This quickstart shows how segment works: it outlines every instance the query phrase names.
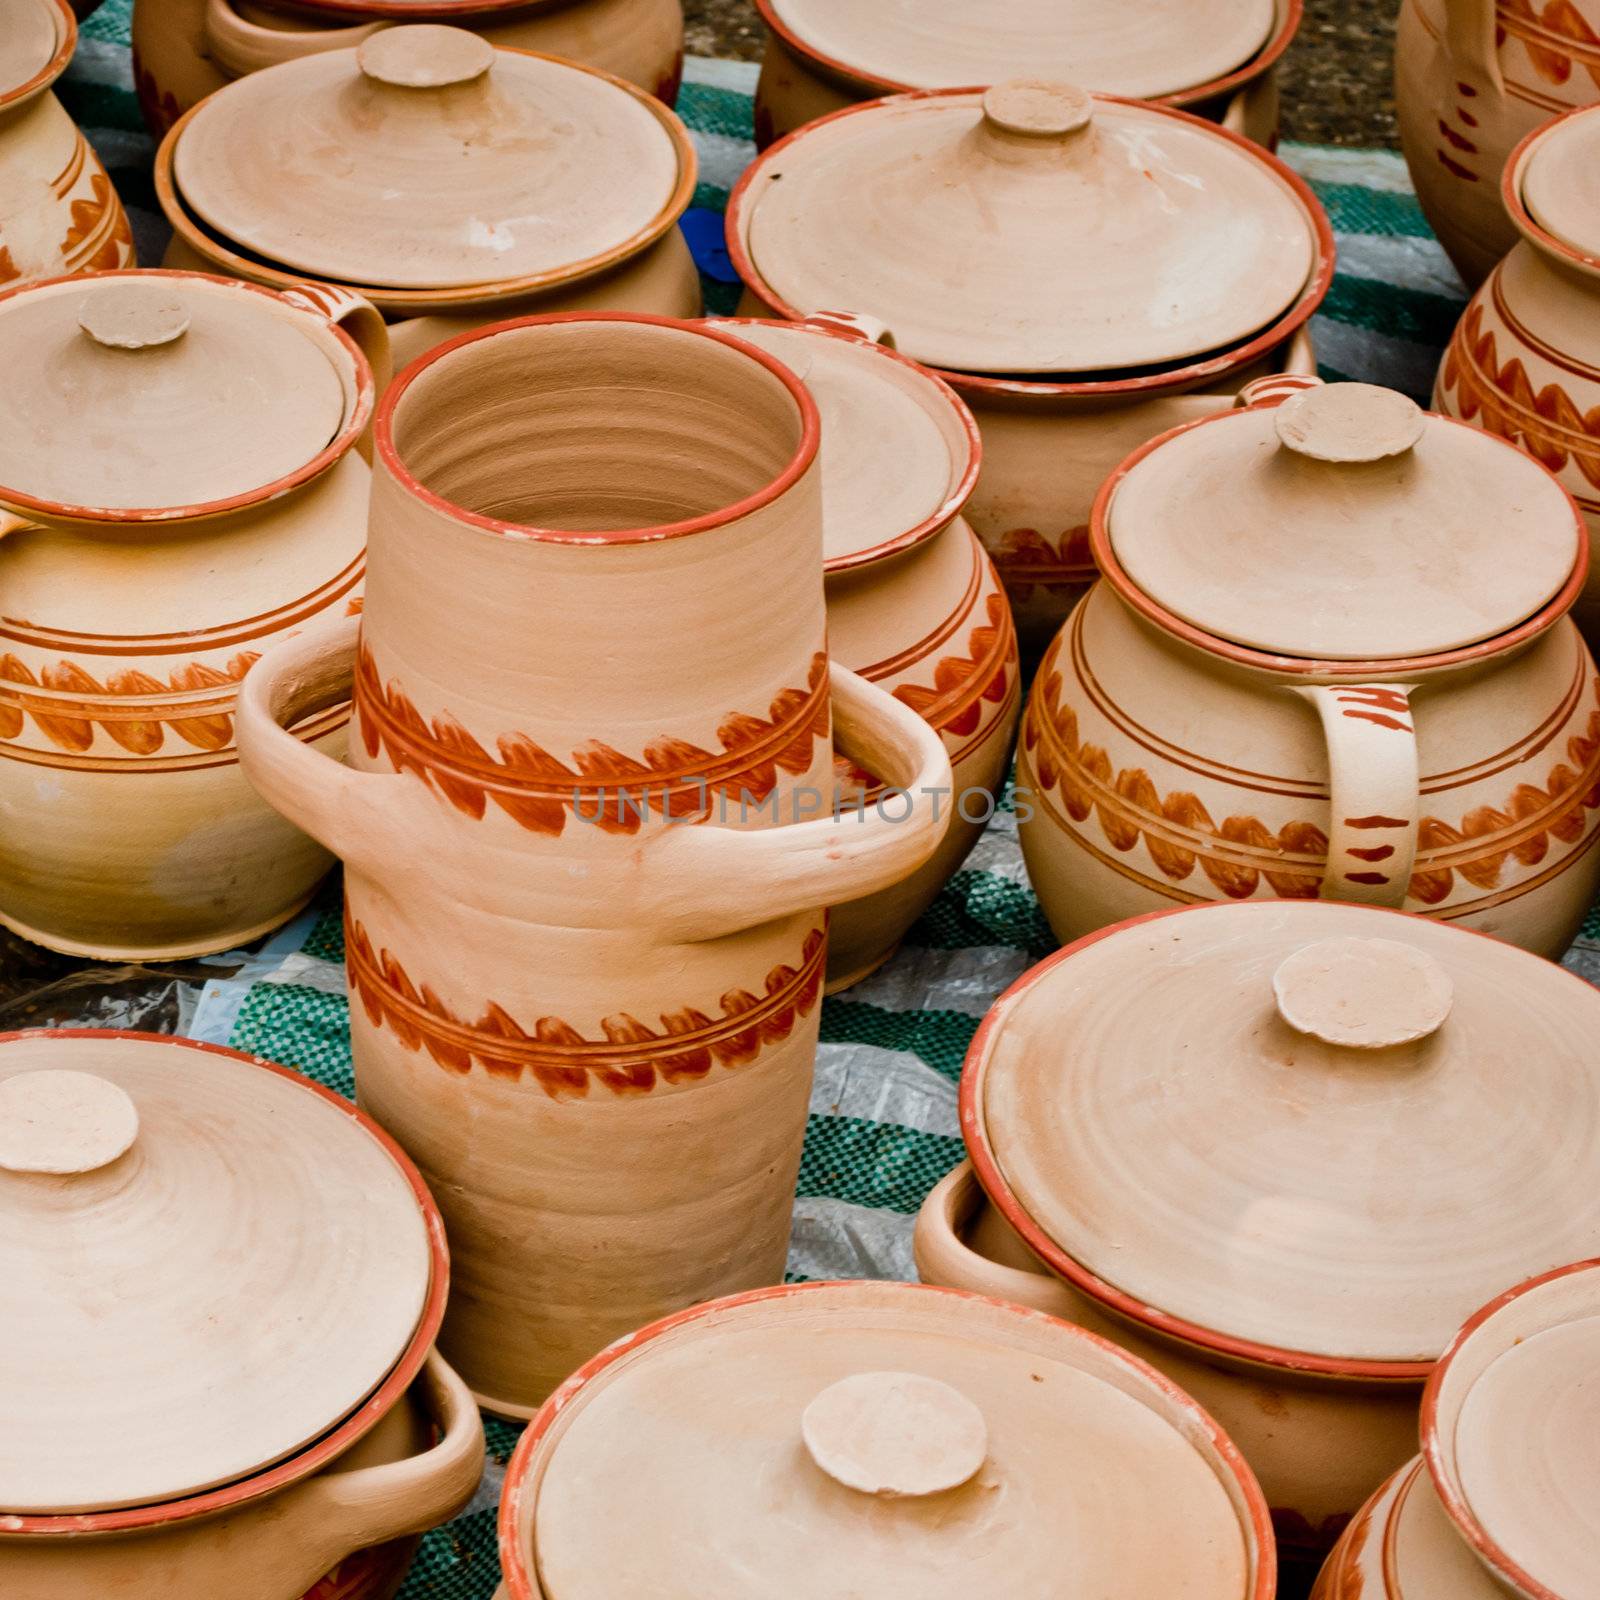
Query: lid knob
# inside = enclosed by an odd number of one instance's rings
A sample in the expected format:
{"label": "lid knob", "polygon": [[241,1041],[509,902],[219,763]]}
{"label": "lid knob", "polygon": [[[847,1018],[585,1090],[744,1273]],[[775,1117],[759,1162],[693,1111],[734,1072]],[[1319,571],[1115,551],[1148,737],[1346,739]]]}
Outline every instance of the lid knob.
{"label": "lid knob", "polygon": [[1387,939],[1343,937],[1313,943],[1292,954],[1277,967],[1272,982],[1279,1016],[1294,1029],[1334,1045],[1363,1049],[1380,1049],[1420,1040],[1437,1030],[1452,1009],[1453,987],[1449,974],[1437,960],[1411,945]]}
{"label": "lid knob", "polygon": [[1062,140],[1088,127],[1093,116],[1093,101],[1088,92],[1074,85],[1059,82],[1023,79],[995,85],[984,91],[982,99],[983,116],[987,125],[1017,137],[1044,140]]}
{"label": "lid knob", "polygon": [[484,38],[464,29],[434,24],[412,24],[383,30],[367,38],[357,49],[357,65],[367,80],[402,88],[440,88],[470,82],[483,76],[495,62],[495,47]]}
{"label": "lid knob", "polygon": [[852,1375],[826,1388],[811,1401],[801,1419],[802,1438],[814,1462],[835,1481],[860,1493],[887,1498],[919,1497],[941,1493],[967,1482],[983,1464],[988,1446],[986,1423],[979,1409],[950,1385],[921,1375],[899,1372],[866,1372]]}
{"label": "lid knob", "polygon": [[47,1069],[18,1074],[0,1082],[0,1168],[14,1173],[85,1174],[112,1163],[131,1147],[139,1129],[138,1114],[132,1100],[120,1086],[94,1075],[77,1071]]}
{"label": "lid knob", "polygon": [[116,349],[136,350],[167,345],[182,337],[190,325],[190,316],[180,297],[168,286],[128,281],[110,284],[85,298],[79,309],[78,321],[81,329],[99,346]]}
{"label": "lid knob", "polygon": [[1379,386],[1359,383],[1337,383],[1318,386],[1286,399],[1274,412],[1274,425],[1282,445],[1304,457],[1334,463],[1371,463],[1403,454],[1417,443],[1426,428],[1427,414],[1405,395]]}

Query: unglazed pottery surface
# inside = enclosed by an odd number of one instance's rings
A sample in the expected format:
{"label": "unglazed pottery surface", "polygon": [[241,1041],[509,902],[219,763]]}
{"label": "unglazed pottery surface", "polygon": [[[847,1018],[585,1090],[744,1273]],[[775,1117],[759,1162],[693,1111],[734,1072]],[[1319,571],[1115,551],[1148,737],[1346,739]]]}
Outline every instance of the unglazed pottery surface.
{"label": "unglazed pottery surface", "polygon": [[976,4],[895,0],[886,5],[864,6],[853,0],[770,0],[778,21],[817,54],[859,73],[916,88],[952,88],[1002,82],[1027,72],[1085,84],[1106,93],[1150,99],[1218,78],[1240,66],[1265,43],[1275,21],[1272,0],[1201,0],[1165,0],[1128,6],[1112,0],[1080,0],[1065,6],[1044,1],[979,0]]}
{"label": "unglazed pottery surface", "polygon": [[672,135],[642,97],[605,77],[542,56],[499,50],[465,29],[419,25],[378,32],[357,49],[319,54],[251,75],[214,97],[187,123],[175,156],[175,175],[186,205],[221,235],[276,263],[336,280],[395,288],[452,288],[559,273],[581,275],[633,252],[657,235],[656,221],[677,187],[680,160]]}
{"label": "unglazed pottery surface", "polygon": [[[642,1331],[579,1373],[535,1421],[510,1468],[501,1515],[502,1552],[512,1599],[580,1600],[646,1589],[666,1597],[749,1595],[804,1569],[807,1593],[833,1600],[864,1593],[912,1596],[1049,1594],[1067,1571],[1083,1592],[1141,1597],[1239,1597],[1271,1593],[1270,1559],[1256,1544],[1264,1516],[1253,1481],[1239,1475],[1229,1448],[1190,1399],[1108,1345],[1025,1309],[910,1285],[826,1284],[735,1298]],[[629,1539],[612,1538],[596,1515],[592,1485],[621,1471],[635,1486]]]}
{"label": "unglazed pottery surface", "polygon": [[[237,683],[267,644],[321,617],[346,615],[360,603],[370,470],[357,449],[373,411],[373,372],[336,318],[349,323],[383,360],[384,326],[369,304],[331,290],[275,294],[213,277],[143,273],[54,281],[0,298],[0,350],[39,375],[0,403],[0,577],[6,636],[0,652],[0,920],[24,935],[76,955],[144,959],[227,949],[265,932],[301,907],[331,859],[262,804],[240,775],[233,744]],[[333,707],[299,731],[332,752],[341,751],[348,709]]]}
{"label": "unglazed pottery surface", "polygon": [[1148,107],[1097,99],[1067,85],[1020,79],[977,93],[941,93],[896,100],[823,121],[765,160],[748,194],[748,247],[756,270],[780,299],[809,313],[840,305],[884,321],[907,354],[942,367],[994,373],[1087,372],[1177,361],[1241,342],[1273,321],[1302,293],[1315,261],[1314,237],[1297,196],[1251,151],[1196,120]]}
{"label": "unglazed pottery surface", "polygon": [[1551,117],[1600,100],[1600,0],[1403,0],[1396,47],[1396,97],[1401,141],[1420,203],[1432,227],[1468,283],[1476,287],[1516,242],[1516,232],[1501,202],[1502,172],[1515,146]]}
{"label": "unglazed pottery surface", "polygon": [[[1105,576],[1047,650],[1023,722],[1017,781],[1032,810],[1018,820],[1028,870],[1058,937],[1067,942],[1133,914],[1197,900],[1337,898],[1406,907],[1493,933],[1545,955],[1562,953],[1600,883],[1595,812],[1600,780],[1600,680],[1567,611],[1581,587],[1587,554],[1576,508],[1530,458],[1473,430],[1431,419],[1411,455],[1422,463],[1312,461],[1277,437],[1274,393],[1248,412],[1223,414],[1141,449],[1102,489],[1090,537]],[[1276,569],[1267,550],[1287,529],[1270,491],[1258,497],[1258,520],[1226,521],[1219,536],[1243,553],[1215,570],[1247,568],[1287,609],[1257,614],[1191,559],[1170,529],[1214,525],[1218,483],[1250,500],[1250,462],[1259,448],[1266,490],[1322,478],[1329,492],[1305,512],[1313,538]],[[1481,486],[1478,506],[1460,506],[1436,476],[1422,503],[1458,504],[1451,532],[1412,517],[1410,495],[1427,479],[1433,439],[1449,434],[1452,452],[1476,450],[1483,464],[1456,472]],[[1387,646],[1340,593],[1370,594],[1382,614],[1388,573],[1416,605],[1391,619]],[[1199,467],[1205,435],[1249,447],[1227,455],[1238,475]],[[1204,630],[1172,607],[1278,647],[1255,649]],[[1516,615],[1550,584],[1564,547],[1573,559],[1566,580],[1523,620]],[[1504,537],[1523,505],[1544,508],[1546,519],[1524,537]],[[1121,565],[1124,541],[1162,597],[1161,605]],[[1298,587],[1302,558],[1324,577],[1317,602]],[[1296,633],[1313,649],[1372,652],[1364,659],[1303,654]],[[1168,474],[1160,464],[1174,450],[1199,476]],[[1138,481],[1150,469],[1165,487],[1146,501]],[[1342,539],[1327,506],[1351,510]],[[1481,586],[1463,591],[1461,571],[1476,571]],[[1122,508],[1142,511],[1120,535]],[[1464,569],[1453,550],[1459,539],[1471,559]],[[1317,413],[1291,397],[1301,422]],[[1449,648],[1498,625],[1491,638]]]}
{"label": "unglazed pottery surface", "polygon": [[[1128,925],[1059,956],[999,1002],[967,1066],[968,1131],[1002,1176],[1009,1198],[1064,1258],[1113,1289],[1117,1303],[1148,1307],[1223,1341],[1337,1360],[1402,1364],[1434,1361],[1463,1319],[1496,1286],[1600,1248],[1600,1202],[1591,1179],[1600,1114],[1600,1069],[1585,1042],[1600,1024],[1600,996],[1561,969],[1499,943],[1438,924],[1333,904],[1200,907]],[[1373,1035],[1402,1040],[1385,1050],[1348,1037],[1354,1017]],[[1403,1158],[1391,1141],[1405,1129]]]}
{"label": "unglazed pottery surface", "polygon": [[57,100],[51,86],[71,61],[77,41],[77,25],[66,0],[0,0],[0,289],[69,272],[91,272],[132,266],[135,252],[127,219],[101,162]]}
{"label": "unglazed pottery surface", "polygon": [[[1478,291],[1454,332],[1433,392],[1435,408],[1511,440],[1555,472],[1583,510],[1592,538],[1600,527],[1600,231],[1596,222],[1595,172],[1600,166],[1600,108],[1577,112],[1528,140],[1506,168],[1505,204],[1522,237]],[[1600,639],[1600,580],[1592,563],[1590,579],[1573,613],[1588,640]]]}
{"label": "unglazed pottery surface", "polygon": [[[344,858],[357,1091],[442,1194],[457,1276],[442,1344],[491,1408],[527,1416],[572,1368],[629,1328],[706,1297],[781,1279],[807,1110],[824,962],[825,904],[872,894],[922,865],[948,825],[918,803],[906,818],[829,816],[836,725],[843,754],[914,790],[952,781],[939,737],[910,708],[827,661],[816,410],[796,379],[772,358],[715,330],[645,319],[569,317],[519,322],[467,339],[415,366],[392,390],[379,424],[370,578],[359,648],[352,627],[292,645],[255,669],[244,694],[243,753],[261,791]],[[277,727],[349,692],[353,675],[359,732],[351,771],[316,757]]]}

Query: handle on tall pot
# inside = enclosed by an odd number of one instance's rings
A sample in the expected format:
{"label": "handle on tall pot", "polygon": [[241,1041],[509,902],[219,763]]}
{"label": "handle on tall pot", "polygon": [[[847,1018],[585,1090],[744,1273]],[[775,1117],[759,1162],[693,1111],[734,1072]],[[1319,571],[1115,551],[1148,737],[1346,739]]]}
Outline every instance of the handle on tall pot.
{"label": "handle on tall pot", "polygon": [[1454,93],[1455,79],[1478,80],[1487,84],[1497,93],[1503,93],[1504,87],[1497,46],[1498,23],[1495,0],[1445,0],[1445,36],[1450,56],[1450,91]]}
{"label": "handle on tall pot", "polygon": [[338,28],[314,27],[295,29],[258,26],[242,18],[229,0],[207,0],[203,24],[203,40],[206,54],[221,71],[234,79],[303,56],[357,46],[372,34],[392,24],[380,21]]}
{"label": "handle on tall pot", "polygon": [[[354,291],[333,284],[304,283],[283,291],[283,298],[300,308],[322,317],[348,334],[367,361],[373,376],[372,410],[393,378],[393,357],[389,329],[382,314],[373,303]],[[372,460],[371,425],[364,430],[357,447],[365,459]]]}

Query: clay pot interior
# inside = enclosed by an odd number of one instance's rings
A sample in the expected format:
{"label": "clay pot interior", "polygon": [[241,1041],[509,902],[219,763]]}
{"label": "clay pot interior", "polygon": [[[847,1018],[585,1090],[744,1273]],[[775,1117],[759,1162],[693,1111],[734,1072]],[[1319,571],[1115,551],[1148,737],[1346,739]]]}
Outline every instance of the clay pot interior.
{"label": "clay pot interior", "polygon": [[791,469],[814,420],[778,363],[729,338],[665,321],[581,317],[535,321],[463,343],[430,363],[407,384],[392,413],[392,439],[400,465],[430,493],[482,518],[560,532],[599,533],[661,528],[709,517],[762,493]]}

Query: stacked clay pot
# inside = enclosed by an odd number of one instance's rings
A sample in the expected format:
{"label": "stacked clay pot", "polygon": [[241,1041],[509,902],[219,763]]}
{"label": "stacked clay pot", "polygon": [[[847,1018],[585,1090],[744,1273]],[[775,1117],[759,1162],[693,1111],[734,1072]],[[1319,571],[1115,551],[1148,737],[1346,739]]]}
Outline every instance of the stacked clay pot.
{"label": "stacked clay pot", "polygon": [[756,0],[770,35],[754,102],[757,143],[762,147],[812,121],[863,100],[921,89],[967,88],[1037,74],[1191,110],[1270,148],[1277,142],[1279,119],[1278,61],[1293,39],[1302,17],[1302,0],[1252,0],[1247,4],[1196,3],[1192,0],[1140,0],[1131,6],[1111,0],[986,0],[958,5],[948,0],[895,0],[867,6],[844,0]]}
{"label": "stacked clay pot", "polygon": [[[140,961],[234,948],[283,922],[308,900],[331,857],[266,807],[239,772],[233,718],[240,679],[265,648],[312,622],[360,607],[370,469],[360,453],[375,403],[373,370],[341,322],[367,338],[380,364],[386,360],[382,319],[357,298],[321,288],[277,293],[227,280],[159,271],[60,279],[0,295],[0,369],[28,376],[0,393],[0,891],[0,922],[28,938],[69,954]],[[330,754],[342,753],[348,708],[332,708],[296,732]]]}
{"label": "stacked clay pot", "polygon": [[492,43],[562,57],[610,73],[672,104],[678,92],[683,64],[683,21],[680,0],[135,0],[131,25],[135,83],[146,124],[159,137],[203,99],[236,78],[310,54],[354,47],[378,32],[401,24],[446,23],[472,29]]}
{"label": "stacked clay pot", "polygon": [[[917,796],[952,782],[941,738],[912,708],[827,659],[817,410],[798,379],[765,352],[706,325],[579,315],[506,323],[432,352],[395,381],[379,415],[365,616],[285,645],[254,666],[243,691],[239,738],[248,773],[268,800],[344,859],[355,1078],[361,1101],[409,1152],[442,1202],[456,1282],[440,1343],[490,1410],[528,1417],[567,1374],[618,1335],[686,1304],[782,1280],[818,1032],[827,906],[898,883],[930,857],[950,819],[919,797],[901,813],[817,815],[797,797],[833,793],[834,750]],[[282,730],[352,691],[359,734],[343,767]]]}
{"label": "stacked clay pot", "polygon": [[1587,532],[1573,499],[1541,465],[1500,439],[1422,410],[1395,392],[1347,384],[1310,387],[1181,428],[1136,453],[1106,484],[1094,510],[1093,547],[1105,576],[1049,647],[1024,715],[1017,771],[1020,837],[1032,883],[1063,942],[1143,911],[1199,900],[1336,898],[1395,906],[1480,929],[1552,957],[1566,950],[1600,883],[1600,676],[1568,613],[1588,571]]}
{"label": "stacked clay pot", "polygon": [[[845,317],[792,326],[752,320],[717,324],[776,356],[804,379],[818,405],[822,424],[822,492],[828,633],[831,656],[919,712],[941,735],[951,760],[954,793],[941,799],[952,819],[939,849],[916,873],[866,899],[832,908],[826,981],[830,992],[856,982],[882,964],[974,846],[1004,784],[1020,708],[1021,683],[1009,604],[992,562],[959,512],[980,470],[980,441],[972,415],[947,385],[879,342],[881,330]],[[841,778],[859,804],[883,805],[886,791],[878,778],[846,766]]]}
{"label": "stacked clay pot", "polygon": [[1437,1366],[1423,1400],[1423,1456],[1397,1471],[1354,1520],[1322,1573],[1313,1600],[1523,1600],[1584,1600],[1600,1591],[1600,1459],[1595,1395],[1600,1391],[1600,1260],[1590,1260],[1547,1273],[1499,1297],[1471,1319]]}
{"label": "stacked clay pot", "polygon": [[727,213],[729,251],[745,286],[743,312],[796,319],[843,308],[884,324],[902,353],[934,368],[974,410],[983,436],[984,466],[965,513],[1002,573],[1025,647],[1036,654],[1095,576],[1085,534],[1095,490],[1125,453],[1169,427],[1224,407],[1243,383],[1284,367],[1315,370],[1304,326],[1326,291],[1333,268],[1333,234],[1306,184],[1260,147],[1179,110],[1091,96],[1063,84],[1017,81],[986,90],[928,91],[854,106],[812,124],[766,150],[735,188]]}
{"label": "stacked clay pot", "polygon": [[[904,1283],[805,1283],[726,1299],[647,1327],[609,1349],[565,1382],[525,1432],[507,1472],[499,1525],[504,1600],[605,1600],[647,1593],[661,1600],[733,1600],[794,1592],[797,1572],[808,1600],[880,1596],[897,1600],[1033,1600],[1070,1591],[1129,1600],[1272,1600],[1276,1576],[1272,1536],[1259,1488],[1224,1432],[1186,1393],[1103,1339],[1011,1304]],[[631,1486],[624,1526],[609,1514],[595,1486],[621,1481]]]}
{"label": "stacked clay pot", "polygon": [[1415,1453],[1421,1387],[1468,1312],[1499,1286],[1600,1248],[1600,1197],[1592,1178],[1600,1133],[1600,992],[1552,963],[1463,929],[1370,907],[1279,902],[1188,907],[1133,920],[1080,941],[1036,967],[997,1001],[972,1042],[961,1082],[961,1124],[971,1161],[932,1193],[918,1220],[915,1253],[925,1279],[1005,1296],[1084,1324],[1161,1368],[1220,1419],[1261,1479],[1285,1557],[1323,1550],[1377,1485]]}
{"label": "stacked clay pot", "polygon": [[483,1432],[466,1387],[431,1348],[446,1298],[448,1267],[438,1215],[413,1166],[375,1124],[333,1094],[278,1066],[191,1041],[127,1033],[68,1030],[0,1036],[0,1311],[15,1379],[0,1424],[0,1588],[10,1600],[172,1600],[172,1596],[280,1600],[336,1594],[343,1600],[388,1600],[399,1587],[420,1534],[456,1514],[478,1488],[484,1457]]}
{"label": "stacked clay pot", "polygon": [[134,248],[129,223],[102,163],[56,98],[52,86],[71,61],[77,44],[77,23],[67,0],[0,0],[0,290],[66,273],[87,273],[133,266]]}
{"label": "stacked clay pot", "polygon": [[1517,232],[1501,200],[1502,173],[1514,147],[1553,116],[1600,100],[1600,0],[1402,0],[1396,47],[1396,101],[1401,141],[1418,199],[1431,227],[1470,287],[1476,287],[1517,242]]}
{"label": "stacked clay pot", "polygon": [[675,114],[644,92],[608,74],[526,51],[497,47],[462,29],[422,24],[378,31],[359,46],[304,57],[231,83],[178,121],[158,151],[155,188],[174,233],[166,264],[219,272],[275,288],[309,279],[363,294],[390,319],[397,366],[464,331],[522,313],[602,308],[691,317],[700,310],[700,279],[676,222],[693,196],[696,156]]}
{"label": "stacked clay pot", "polygon": [[[1455,331],[1439,372],[1433,398],[1436,409],[1510,439],[1558,475],[1584,512],[1592,538],[1600,526],[1600,180],[1600,106],[1566,116],[1529,137],[1506,164],[1503,187],[1504,206],[1522,238],[1479,289]],[[1600,580],[1591,569],[1591,579],[1574,608],[1574,617],[1591,645],[1600,640]]]}

